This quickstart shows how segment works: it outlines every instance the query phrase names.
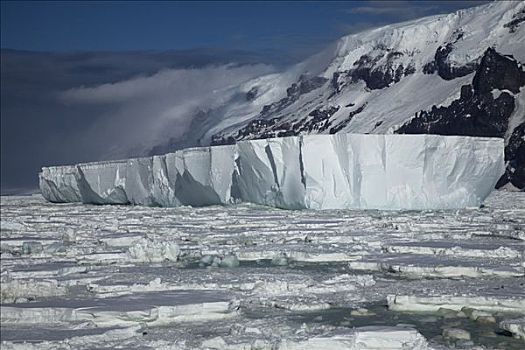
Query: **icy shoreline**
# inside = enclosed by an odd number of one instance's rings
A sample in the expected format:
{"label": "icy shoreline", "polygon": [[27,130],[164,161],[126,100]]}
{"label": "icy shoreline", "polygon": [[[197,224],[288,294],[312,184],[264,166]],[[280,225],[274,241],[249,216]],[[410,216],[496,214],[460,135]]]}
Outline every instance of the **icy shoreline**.
{"label": "icy shoreline", "polygon": [[40,174],[40,187],[43,197],[52,202],[78,202],[98,204],[132,204],[173,207],[182,205],[201,206],[247,202],[287,209],[373,209],[394,210],[449,209],[471,207],[478,207],[489,194],[504,171],[503,139],[428,135],[386,135],[336,134],[332,135],[315,135],[243,141],[233,145],[192,148],[154,157],[43,168]]}

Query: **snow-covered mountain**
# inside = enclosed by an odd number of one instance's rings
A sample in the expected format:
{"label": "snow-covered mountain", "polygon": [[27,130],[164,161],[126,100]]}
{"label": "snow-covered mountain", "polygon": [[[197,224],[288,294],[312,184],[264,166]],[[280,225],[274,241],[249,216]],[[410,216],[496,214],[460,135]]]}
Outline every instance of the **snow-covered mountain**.
{"label": "snow-covered mountain", "polygon": [[[523,64],[525,57],[525,2],[501,1],[444,15],[432,16],[408,22],[391,25],[343,37],[325,50],[283,72],[261,76],[230,89],[228,98],[218,110],[199,112],[203,115],[195,119],[195,143],[202,145],[234,143],[239,140],[308,134],[355,133],[421,133],[504,137],[506,142],[507,171],[498,186],[511,182],[514,187],[525,189],[525,72]],[[170,143],[154,147],[151,153],[160,153],[170,149]]]}

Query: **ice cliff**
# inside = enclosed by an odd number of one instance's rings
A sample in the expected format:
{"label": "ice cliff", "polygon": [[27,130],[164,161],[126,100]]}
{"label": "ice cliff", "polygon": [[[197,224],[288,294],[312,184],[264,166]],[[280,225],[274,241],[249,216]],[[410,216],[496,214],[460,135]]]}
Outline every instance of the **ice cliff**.
{"label": "ice cliff", "polygon": [[185,149],[164,155],[118,161],[79,164],[72,166],[45,167],[40,174],[40,188],[44,197],[51,202],[78,202],[100,204],[133,204],[157,206],[178,206],[183,205],[200,206],[248,202],[288,209],[447,209],[479,206],[492,190],[505,168],[503,139],[489,138],[427,135],[394,135],[337,134],[299,136],[243,141],[230,145]]}

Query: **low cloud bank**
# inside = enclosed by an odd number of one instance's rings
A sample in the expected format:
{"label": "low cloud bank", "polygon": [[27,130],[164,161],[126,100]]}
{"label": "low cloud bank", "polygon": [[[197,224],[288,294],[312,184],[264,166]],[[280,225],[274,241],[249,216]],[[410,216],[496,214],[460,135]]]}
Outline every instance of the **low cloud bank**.
{"label": "low cloud bank", "polygon": [[104,84],[93,87],[84,87],[69,89],[59,96],[66,104],[72,104],[106,106],[107,110],[99,119],[83,136],[87,141],[92,140],[97,143],[105,143],[109,148],[99,150],[99,159],[146,155],[152,148],[167,141],[184,144],[190,146],[196,142],[194,132],[198,131],[190,129],[201,113],[219,108],[235,98],[238,93],[238,86],[253,78],[271,72],[272,68],[267,65],[224,65],[192,69],[179,69],[163,70],[150,76],[143,76],[109,84]]}
{"label": "low cloud bank", "polygon": [[238,51],[196,50],[179,52],[149,53],[91,53],[59,54],[1,50],[1,176],[1,194],[25,193],[37,189],[37,175],[42,166],[68,164],[149,154],[156,145],[163,144],[169,147],[185,146],[197,141],[198,135],[194,135],[199,116],[226,103],[238,93],[234,87],[254,77],[272,71],[274,58]]}

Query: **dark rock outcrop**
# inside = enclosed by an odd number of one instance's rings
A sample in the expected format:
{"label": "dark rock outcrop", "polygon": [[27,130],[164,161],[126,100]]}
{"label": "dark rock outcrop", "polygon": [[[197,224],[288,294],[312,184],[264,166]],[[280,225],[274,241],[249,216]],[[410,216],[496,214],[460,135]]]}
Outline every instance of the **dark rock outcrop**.
{"label": "dark rock outcrop", "polygon": [[525,8],[522,9],[522,10],[513,15],[513,16],[512,20],[502,26],[506,27],[504,28],[509,28],[509,32],[511,33],[515,33],[517,29],[521,24],[521,23],[525,22]]}
{"label": "dark rock outcrop", "polygon": [[428,74],[432,74],[436,72],[442,78],[446,80],[450,80],[467,75],[475,71],[477,67],[477,63],[475,62],[468,63],[463,66],[455,66],[449,62],[448,58],[449,54],[453,51],[455,47],[453,43],[449,43],[444,46],[440,46],[436,51],[434,58],[434,60],[426,64],[423,68],[423,73]]}
{"label": "dark rock outcrop", "polygon": [[514,93],[518,93],[521,86],[525,85],[525,72],[512,57],[500,55],[492,48],[488,48],[482,58],[480,66],[475,75],[472,83],[474,90],[480,93],[488,93],[494,89],[503,90],[508,90]]}
{"label": "dark rock outcrop", "polygon": [[276,114],[296,101],[302,95],[310,92],[319,88],[325,84],[329,80],[322,77],[310,77],[305,75],[301,75],[297,83],[293,83],[286,91],[287,92],[287,96],[276,102],[269,105],[265,105],[262,110],[258,118],[264,118],[272,114]]}
{"label": "dark rock outcrop", "polygon": [[331,85],[336,93],[340,92],[345,85],[361,81],[363,81],[368,89],[373,90],[382,89],[400,81],[405,76],[411,75],[416,71],[414,65],[409,65],[406,67],[397,60],[406,54],[380,46],[374,49],[377,53],[373,56],[369,55],[363,55],[353,63],[353,69],[340,72],[334,72],[331,81]]}
{"label": "dark rock outcrop", "polygon": [[246,99],[247,101],[251,101],[255,99],[257,96],[258,92],[258,88],[255,86],[254,85],[246,94]]}
{"label": "dark rock outcrop", "polygon": [[[508,92],[517,93],[525,84],[525,71],[512,57],[501,55],[490,47],[485,52],[471,84],[462,86],[460,97],[452,102],[449,106],[443,107],[432,106],[431,110],[418,112],[415,117],[398,129],[397,133],[417,134],[424,133],[446,135],[459,135],[493,137],[504,137],[508,127],[509,119],[515,107],[514,96]],[[513,150],[522,149],[525,141],[519,137],[519,132],[523,133],[523,124],[514,131],[518,136],[512,135],[506,150],[506,155],[509,166],[504,177],[518,188],[524,188],[523,184],[525,181],[523,160]],[[506,183],[503,177],[499,185]]]}
{"label": "dark rock outcrop", "polygon": [[379,65],[376,64],[384,55],[379,55],[373,58],[366,55],[361,56],[361,58],[354,63],[355,68],[347,72],[346,75],[351,78],[352,82],[356,82],[360,80],[364,81],[367,87],[372,90],[382,89],[400,81],[403,77],[414,73],[416,69],[412,66],[404,67],[403,64],[396,62],[396,59],[404,55],[403,53],[395,51],[389,51],[386,55],[386,63]]}
{"label": "dark rock outcrop", "polygon": [[515,128],[511,136],[505,149],[505,158],[507,165],[505,174],[501,177],[495,188],[499,188],[510,182],[514,187],[521,189],[525,189],[525,123],[524,123]]}
{"label": "dark rock outcrop", "polygon": [[347,118],[338,124],[331,128],[329,132],[330,134],[334,134],[338,132],[347,126],[353,118],[356,115],[362,112],[365,108],[367,104],[368,103],[365,103],[353,111],[350,112]]}
{"label": "dark rock outcrop", "polygon": [[[219,135],[212,135],[211,145],[232,144],[239,140],[248,139],[258,139],[265,138],[297,135],[301,132],[307,130],[307,131],[318,130],[324,126],[324,119],[329,118],[339,107],[325,111],[311,111],[313,118],[310,122],[304,123],[306,118],[294,124],[295,129],[288,123],[280,123],[280,117],[269,118],[277,114],[287,107],[291,105],[303,95],[313,91],[323,86],[329,80],[323,77],[313,77],[306,75],[301,75],[296,83],[294,83],[286,90],[287,96],[276,102],[268,105],[265,105],[257,118],[251,121],[234,135],[226,137]],[[246,98],[249,100],[255,98],[258,91],[255,86],[247,93]]]}

